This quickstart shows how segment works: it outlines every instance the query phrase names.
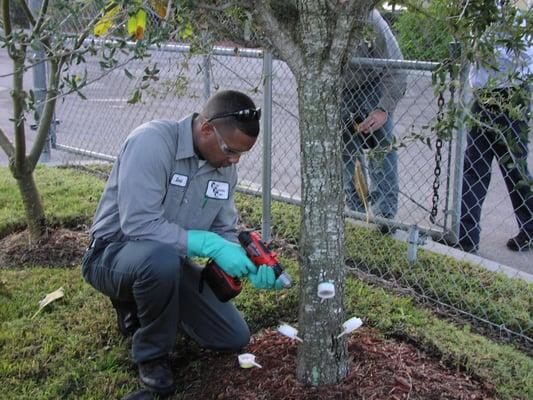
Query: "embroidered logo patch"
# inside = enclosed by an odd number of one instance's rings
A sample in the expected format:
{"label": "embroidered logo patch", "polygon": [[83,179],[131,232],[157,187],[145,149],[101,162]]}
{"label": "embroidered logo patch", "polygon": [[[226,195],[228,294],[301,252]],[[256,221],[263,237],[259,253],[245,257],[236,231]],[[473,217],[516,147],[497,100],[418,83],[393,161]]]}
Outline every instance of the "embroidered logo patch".
{"label": "embroidered logo patch", "polygon": [[230,183],[210,180],[209,179],[205,195],[206,197],[216,199],[225,200],[229,198],[229,184]]}
{"label": "embroidered logo patch", "polygon": [[187,183],[188,179],[188,176],[183,175],[179,174],[174,174],[171,179],[171,185],[182,187],[185,187]]}

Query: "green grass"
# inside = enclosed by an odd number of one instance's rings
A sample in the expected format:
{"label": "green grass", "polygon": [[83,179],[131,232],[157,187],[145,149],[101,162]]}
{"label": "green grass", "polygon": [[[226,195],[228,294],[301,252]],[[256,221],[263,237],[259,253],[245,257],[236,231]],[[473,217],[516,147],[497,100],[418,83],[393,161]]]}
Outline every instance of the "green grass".
{"label": "green grass", "polygon": [[[68,227],[74,227],[79,224],[88,224],[91,220],[105,183],[89,175],[81,173],[73,169],[39,166],[35,171],[34,176],[45,210],[48,223],[52,226],[62,225]],[[24,216],[24,210],[16,182],[7,168],[3,167],[0,170],[0,238],[10,233],[25,228],[26,224]]]}
{"label": "green grass", "polygon": [[[76,399],[117,398],[137,387],[135,367],[127,360],[127,346],[115,332],[112,310],[107,300],[83,282],[78,270],[33,268],[19,271],[0,270],[0,365],[1,397],[23,399],[71,398]],[[346,284],[347,314],[361,316],[367,325],[375,326],[386,336],[407,336],[425,349],[434,352],[451,365],[462,368],[495,384],[499,395],[504,398],[533,398],[533,360],[512,347],[495,342],[471,332],[469,326],[460,327],[437,318],[429,311],[416,306],[412,298],[395,296],[382,289],[371,286],[351,277]],[[498,318],[509,327],[523,326],[531,330],[532,287],[524,283],[443,257],[421,252],[418,262],[412,265],[405,262],[405,245],[380,235],[369,229],[348,225],[346,254],[359,266],[383,276],[392,277],[429,295],[436,295],[477,315]],[[44,167],[37,170],[36,180],[44,200],[48,220],[54,224],[90,223],[103,186],[101,179],[77,171]],[[275,293],[245,289],[236,301],[254,331],[285,321],[296,321],[299,290]],[[24,225],[21,205],[14,181],[5,168],[0,170],[0,237]],[[273,208],[273,227],[275,236],[294,240],[299,235],[299,208],[275,202]],[[260,227],[260,199],[238,194],[237,203],[243,221],[251,226]],[[65,297],[52,304],[32,320],[39,299],[61,286],[65,287]],[[298,266],[294,261],[282,259],[291,274],[298,279]],[[379,239],[380,251],[376,252],[374,247]]]}
{"label": "green grass", "polygon": [[[70,270],[49,270],[36,268],[22,271],[0,271],[0,277],[6,283],[0,294],[0,319],[2,323],[0,333],[0,347],[2,351],[0,362],[1,397],[5,399],[115,399],[136,388],[135,370],[127,360],[127,347],[113,330],[112,311],[109,302],[84,282],[78,269]],[[65,290],[65,297],[51,304],[33,319],[31,317],[37,309],[37,302],[47,294],[62,286]]]}
{"label": "green grass", "polygon": [[[412,288],[418,292],[498,325],[503,325],[516,332],[533,338],[533,284],[517,279],[510,279],[505,274],[491,272],[472,264],[422,250],[418,251],[418,260],[411,264],[406,260],[407,245],[382,234],[378,231],[349,223],[346,223],[346,258],[362,269],[389,280],[394,280],[403,286]],[[275,202],[272,209],[273,235],[282,238],[299,238],[299,207]],[[261,227],[261,200],[247,195],[237,195],[237,204],[241,218],[246,224],[257,227]]]}

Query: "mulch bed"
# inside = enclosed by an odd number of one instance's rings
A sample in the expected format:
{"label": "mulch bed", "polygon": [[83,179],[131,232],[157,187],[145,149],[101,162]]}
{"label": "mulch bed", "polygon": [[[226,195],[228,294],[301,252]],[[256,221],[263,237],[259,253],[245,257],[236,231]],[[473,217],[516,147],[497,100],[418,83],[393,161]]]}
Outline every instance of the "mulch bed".
{"label": "mulch bed", "polygon": [[65,229],[48,229],[46,235],[37,243],[31,243],[27,231],[18,232],[7,236],[0,240],[0,268],[16,268],[30,265],[34,265],[56,267],[72,267],[80,264],[83,255],[89,241],[88,234],[84,231],[76,231]]}
{"label": "mulch bed", "polygon": [[425,354],[412,345],[395,340],[380,338],[378,332],[369,328],[361,328],[348,339],[348,349],[352,358],[351,367],[345,380],[337,385],[317,388],[303,385],[295,377],[296,365],[297,343],[271,330],[267,330],[255,336],[245,351],[255,354],[257,362],[264,368],[240,369],[235,355],[223,355],[207,351],[198,353],[188,362],[178,355],[173,360],[173,369],[176,371],[180,394],[175,398],[183,399],[245,399],[249,400],[270,399],[296,400],[349,399],[388,399],[392,400],[409,399],[451,399],[488,400],[497,398],[491,384],[478,381],[463,372],[453,370],[442,364],[439,359]]}

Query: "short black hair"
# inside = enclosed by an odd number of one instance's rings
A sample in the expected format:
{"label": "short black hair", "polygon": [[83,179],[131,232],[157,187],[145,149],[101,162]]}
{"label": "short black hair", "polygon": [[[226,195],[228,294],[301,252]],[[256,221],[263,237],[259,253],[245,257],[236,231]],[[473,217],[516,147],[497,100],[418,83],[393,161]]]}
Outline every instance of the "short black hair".
{"label": "short black hair", "polygon": [[208,120],[214,119],[220,122],[220,126],[229,129],[238,129],[247,135],[253,137],[257,137],[259,133],[259,120],[255,118],[244,121],[232,116],[218,118],[216,116],[235,112],[246,109],[257,109],[252,99],[244,93],[233,90],[224,90],[216,93],[208,99],[201,112],[202,116]]}

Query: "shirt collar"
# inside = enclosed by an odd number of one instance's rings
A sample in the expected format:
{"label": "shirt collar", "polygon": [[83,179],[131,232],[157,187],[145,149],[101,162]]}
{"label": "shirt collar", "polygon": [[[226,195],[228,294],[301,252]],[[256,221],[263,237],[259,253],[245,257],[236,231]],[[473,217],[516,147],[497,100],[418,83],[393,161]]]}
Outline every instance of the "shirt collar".
{"label": "shirt collar", "polygon": [[178,143],[175,160],[179,160],[196,156],[194,149],[192,131],[192,122],[195,114],[191,114],[178,122]]}

